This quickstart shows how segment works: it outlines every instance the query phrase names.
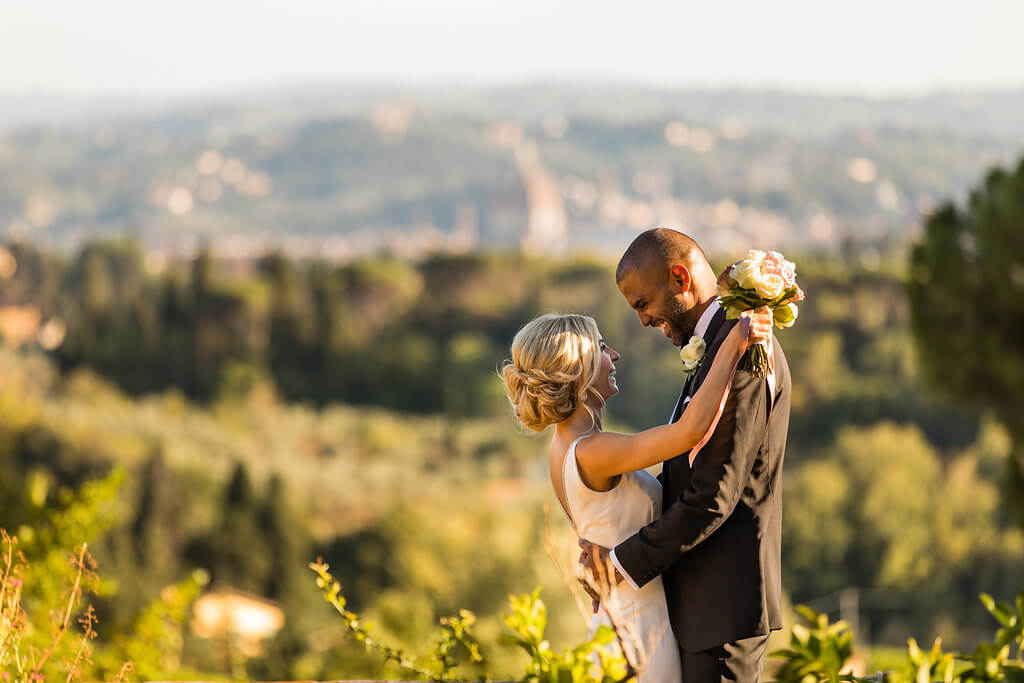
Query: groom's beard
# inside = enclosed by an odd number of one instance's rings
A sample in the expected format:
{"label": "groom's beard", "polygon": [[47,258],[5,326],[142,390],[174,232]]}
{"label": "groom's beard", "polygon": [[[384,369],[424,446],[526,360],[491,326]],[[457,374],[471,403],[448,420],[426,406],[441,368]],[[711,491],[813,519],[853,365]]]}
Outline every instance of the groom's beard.
{"label": "groom's beard", "polygon": [[678,347],[684,346],[690,339],[696,326],[697,318],[691,315],[692,310],[686,309],[680,304],[674,300],[672,300],[673,309],[665,316],[665,320],[668,325],[672,343]]}

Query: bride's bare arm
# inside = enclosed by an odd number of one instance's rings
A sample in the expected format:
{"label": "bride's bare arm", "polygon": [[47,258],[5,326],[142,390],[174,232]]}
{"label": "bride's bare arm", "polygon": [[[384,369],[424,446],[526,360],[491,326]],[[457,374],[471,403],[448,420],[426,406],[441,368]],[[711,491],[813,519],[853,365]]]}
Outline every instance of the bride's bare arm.
{"label": "bride's bare arm", "polygon": [[693,448],[709,429],[718,409],[720,401],[734,368],[750,344],[768,339],[771,334],[771,314],[765,309],[760,309],[751,318],[749,339],[746,325],[742,321],[733,328],[716,355],[710,371],[681,418],[671,425],[662,425],[631,435],[612,432],[603,432],[580,442],[576,452],[579,465],[588,479],[603,480],[628,472],[642,469],[667,460]]}

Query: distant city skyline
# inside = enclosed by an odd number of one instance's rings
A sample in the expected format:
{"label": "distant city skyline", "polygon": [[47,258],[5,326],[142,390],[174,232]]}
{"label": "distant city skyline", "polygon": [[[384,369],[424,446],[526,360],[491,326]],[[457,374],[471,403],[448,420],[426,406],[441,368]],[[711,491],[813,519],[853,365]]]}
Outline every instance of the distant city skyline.
{"label": "distant city skyline", "polygon": [[94,2],[6,0],[0,10],[0,94],[133,94],[170,97],[204,95],[266,87],[317,83],[362,84],[504,84],[580,80],[676,88],[741,87],[880,96],[916,95],[939,91],[1024,88],[1024,42],[1017,36],[1024,23],[1024,3],[1013,0],[980,0],[972,4],[869,0],[853,3],[825,0],[788,0],[784,3],[730,2],[693,4],[634,0],[626,11],[597,11],[592,1],[520,0],[513,5],[445,0],[424,3],[407,0],[270,0],[256,4],[239,0],[98,0]]}

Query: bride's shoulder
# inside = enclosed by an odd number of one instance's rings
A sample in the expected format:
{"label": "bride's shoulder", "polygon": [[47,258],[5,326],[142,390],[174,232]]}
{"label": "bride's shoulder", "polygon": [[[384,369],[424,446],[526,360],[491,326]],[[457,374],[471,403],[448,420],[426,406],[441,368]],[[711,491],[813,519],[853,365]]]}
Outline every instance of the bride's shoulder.
{"label": "bride's shoulder", "polygon": [[593,452],[595,448],[600,448],[608,437],[609,432],[598,431],[579,435],[568,444],[568,449],[575,447],[575,451],[578,456],[582,456],[586,452]]}

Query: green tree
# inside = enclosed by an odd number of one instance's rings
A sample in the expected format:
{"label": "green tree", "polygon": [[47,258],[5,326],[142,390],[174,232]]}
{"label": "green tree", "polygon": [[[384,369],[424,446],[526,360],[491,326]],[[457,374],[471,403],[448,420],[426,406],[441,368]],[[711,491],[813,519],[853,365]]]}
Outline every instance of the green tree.
{"label": "green tree", "polygon": [[280,475],[274,474],[270,479],[266,492],[257,510],[256,523],[269,555],[269,570],[262,594],[280,602],[287,602],[303,584],[300,574],[309,551],[304,528],[291,516],[284,483]]}
{"label": "green tree", "polygon": [[1024,525],[1024,390],[1024,346],[1020,342],[1024,327],[1024,158],[1014,172],[996,168],[990,172],[981,186],[972,191],[964,210],[948,201],[926,222],[924,240],[912,249],[909,296],[912,307],[911,323],[926,375],[937,390],[968,410],[988,410],[1007,426],[1015,444],[1007,464],[1006,501],[1011,504],[1020,523]]}
{"label": "green tree", "polygon": [[146,568],[146,573],[152,581],[161,585],[170,581],[177,574],[178,562],[183,545],[183,537],[180,522],[183,516],[182,493],[175,477],[166,464],[162,453],[158,449],[142,468],[139,498],[131,528],[132,545],[138,565]]}
{"label": "green tree", "polygon": [[215,583],[257,593],[261,593],[268,573],[271,551],[266,545],[258,527],[259,506],[245,464],[238,462],[222,497],[220,522],[209,534],[194,541],[189,552],[189,559],[196,564],[210,570]]}

